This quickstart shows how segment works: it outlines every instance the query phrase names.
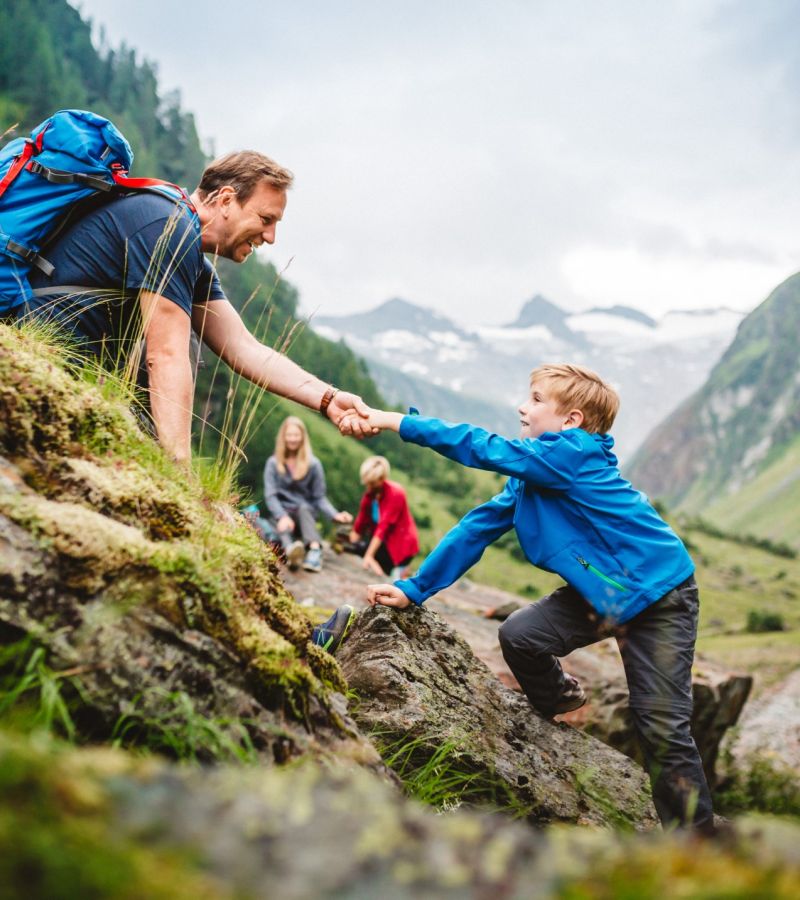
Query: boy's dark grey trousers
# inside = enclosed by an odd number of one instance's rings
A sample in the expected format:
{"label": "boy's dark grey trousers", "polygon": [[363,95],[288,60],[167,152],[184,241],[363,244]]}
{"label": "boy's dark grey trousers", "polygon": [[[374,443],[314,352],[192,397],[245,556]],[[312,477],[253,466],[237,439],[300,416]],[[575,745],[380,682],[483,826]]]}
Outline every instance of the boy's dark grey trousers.
{"label": "boy's dark grey trousers", "polygon": [[[699,602],[697,585],[691,577],[614,632],[622,656],[630,694],[630,707],[650,778],[654,803],[663,825],[711,826],[713,819],[711,799],[700,756],[690,731],[692,708],[691,672],[697,629]],[[550,719],[564,686],[564,673],[557,658],[609,636],[597,614],[576,590],[567,585],[512,615],[501,626],[499,636],[504,657],[534,708]]]}

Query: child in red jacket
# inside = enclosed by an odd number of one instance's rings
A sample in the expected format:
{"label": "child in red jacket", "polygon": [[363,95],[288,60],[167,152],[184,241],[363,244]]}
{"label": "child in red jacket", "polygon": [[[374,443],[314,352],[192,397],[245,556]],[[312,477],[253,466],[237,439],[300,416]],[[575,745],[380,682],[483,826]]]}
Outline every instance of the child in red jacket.
{"label": "child in red jacket", "polygon": [[360,467],[360,479],[366,490],[361,500],[359,511],[350,533],[350,541],[363,547],[363,567],[379,575],[390,575],[399,577],[419,550],[418,536],[415,523],[410,513],[405,492],[400,485],[388,479],[390,468],[389,462],[382,456],[374,456],[365,460]]}

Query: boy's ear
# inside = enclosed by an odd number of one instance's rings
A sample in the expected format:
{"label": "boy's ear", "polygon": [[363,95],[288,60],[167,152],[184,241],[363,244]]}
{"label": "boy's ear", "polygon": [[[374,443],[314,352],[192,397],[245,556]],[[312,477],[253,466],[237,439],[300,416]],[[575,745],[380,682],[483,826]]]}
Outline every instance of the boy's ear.
{"label": "boy's ear", "polygon": [[582,411],[578,409],[572,409],[567,414],[565,418],[563,428],[579,428],[583,425],[584,419],[584,415]]}

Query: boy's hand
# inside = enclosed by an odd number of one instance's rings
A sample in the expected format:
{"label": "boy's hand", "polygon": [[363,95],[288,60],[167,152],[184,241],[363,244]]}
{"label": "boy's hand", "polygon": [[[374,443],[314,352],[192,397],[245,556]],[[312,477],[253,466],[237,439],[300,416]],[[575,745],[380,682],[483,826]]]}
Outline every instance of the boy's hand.
{"label": "boy's hand", "polygon": [[386,411],[377,409],[369,408],[367,419],[368,424],[376,431],[383,430],[388,430],[399,431],[400,426],[403,416],[401,413]]}
{"label": "boy's hand", "polygon": [[353,518],[352,514],[347,511],[343,510],[338,512],[334,515],[332,520],[337,523],[344,524],[348,524],[352,522]]}
{"label": "boy's hand", "polygon": [[391,584],[373,584],[368,586],[367,591],[367,600],[370,606],[381,605],[403,609],[411,605],[411,601],[407,597],[400,589]]}

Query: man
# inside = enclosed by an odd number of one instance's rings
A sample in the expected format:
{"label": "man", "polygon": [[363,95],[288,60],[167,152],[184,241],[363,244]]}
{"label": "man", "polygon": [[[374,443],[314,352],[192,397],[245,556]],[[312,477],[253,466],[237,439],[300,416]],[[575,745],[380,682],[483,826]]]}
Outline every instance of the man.
{"label": "man", "polygon": [[189,349],[192,329],[232,369],[259,386],[321,412],[338,425],[346,420],[345,430],[360,437],[372,432],[365,423],[366,408],[358,396],[338,390],[305,371],[282,354],[262,344],[248,331],[236,310],[225,297],[213,267],[202,253],[211,253],[242,263],[257,246],[274,243],[276,228],[284,213],[293,174],[267,157],[250,150],[225,155],[208,166],[191,198],[200,224],[185,207],[156,192],[138,192],[116,198],[89,212],[67,228],[46,251],[55,271],[50,278],[37,272],[30,277],[35,296],[19,316],[50,319],[69,330],[83,351],[95,354],[105,365],[135,373],[143,345],[152,420],[163,448],[181,463],[189,460],[193,389],[193,375]]}

